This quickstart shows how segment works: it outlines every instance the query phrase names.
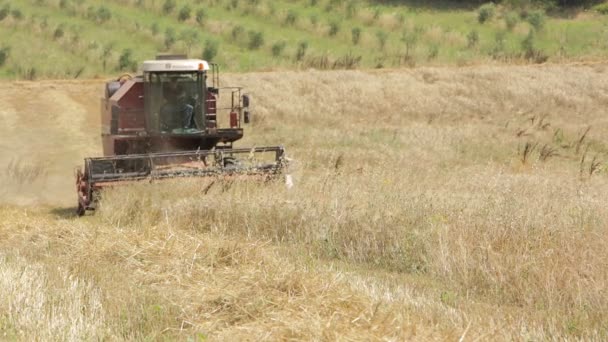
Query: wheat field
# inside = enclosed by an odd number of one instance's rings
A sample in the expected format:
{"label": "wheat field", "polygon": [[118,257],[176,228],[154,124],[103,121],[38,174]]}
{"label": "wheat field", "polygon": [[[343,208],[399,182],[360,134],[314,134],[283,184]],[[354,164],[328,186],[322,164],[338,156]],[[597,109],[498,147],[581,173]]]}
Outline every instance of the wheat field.
{"label": "wheat field", "polygon": [[266,183],[192,179],[153,184],[143,183],[106,191],[96,214],[76,218],[73,170],[85,156],[100,155],[98,99],[103,94],[103,80],[19,82],[0,82],[0,173],[0,327],[0,339],[17,340],[518,340],[605,340],[608,336],[608,243],[607,175],[608,91],[607,65],[481,66],[473,68],[421,68],[404,70],[267,72],[225,75],[222,84],[243,85],[252,93],[254,118],[240,146],[284,144],[291,161],[288,172],[295,181],[291,190],[281,181]]}

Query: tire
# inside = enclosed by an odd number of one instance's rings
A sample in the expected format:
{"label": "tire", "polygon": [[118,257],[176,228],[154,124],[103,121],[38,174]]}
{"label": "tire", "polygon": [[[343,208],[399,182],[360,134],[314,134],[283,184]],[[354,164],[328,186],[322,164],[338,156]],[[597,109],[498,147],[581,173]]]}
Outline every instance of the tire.
{"label": "tire", "polygon": [[79,202],[78,207],[76,211],[76,214],[80,217],[84,216],[86,212],[86,210],[82,204],[80,203]]}

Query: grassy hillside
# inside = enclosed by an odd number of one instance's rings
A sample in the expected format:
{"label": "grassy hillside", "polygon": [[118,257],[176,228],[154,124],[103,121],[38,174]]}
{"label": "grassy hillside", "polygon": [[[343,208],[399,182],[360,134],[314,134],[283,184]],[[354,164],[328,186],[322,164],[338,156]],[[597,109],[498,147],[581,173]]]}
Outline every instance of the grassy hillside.
{"label": "grassy hillside", "polygon": [[422,68],[386,71],[270,72],[226,75],[225,84],[242,84],[252,91],[255,102],[254,119],[241,146],[284,143],[293,162],[290,170],[296,185],[288,191],[282,182],[260,184],[225,181],[144,184],[107,191],[97,214],[76,219],[72,170],[86,156],[100,155],[98,103],[102,82],[93,81],[4,82],[0,84],[1,152],[0,207],[0,299],[0,329],[8,339],[29,340],[164,340],[237,340],[458,340],[461,336],[473,340],[605,340],[608,336],[608,250],[607,168],[606,63],[583,66],[484,66],[472,68]]}
{"label": "grassy hillside", "polygon": [[561,12],[549,17],[535,8],[487,7],[477,8],[436,5],[380,5],[367,1],[303,0],[298,1],[240,0],[23,0],[0,2],[0,77],[14,79],[91,77],[133,70],[138,61],[149,58],[162,51],[183,52],[195,57],[202,57],[220,63],[225,69],[235,71],[306,68],[328,69],[394,67],[418,65],[447,64],[461,65],[496,61],[520,63],[603,58],[608,50],[606,42],[606,20],[597,12]]}

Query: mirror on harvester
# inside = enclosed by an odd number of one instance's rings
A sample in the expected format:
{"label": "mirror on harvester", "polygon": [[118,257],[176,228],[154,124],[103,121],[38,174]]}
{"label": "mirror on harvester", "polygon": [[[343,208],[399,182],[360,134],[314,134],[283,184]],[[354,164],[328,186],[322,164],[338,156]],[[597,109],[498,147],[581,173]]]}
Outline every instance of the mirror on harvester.
{"label": "mirror on harvester", "polygon": [[244,123],[248,124],[249,122],[250,124],[250,115],[251,117],[250,111],[244,111]]}
{"label": "mirror on harvester", "polygon": [[249,95],[245,94],[242,97],[242,103],[244,108],[248,108],[250,104],[250,100]]}

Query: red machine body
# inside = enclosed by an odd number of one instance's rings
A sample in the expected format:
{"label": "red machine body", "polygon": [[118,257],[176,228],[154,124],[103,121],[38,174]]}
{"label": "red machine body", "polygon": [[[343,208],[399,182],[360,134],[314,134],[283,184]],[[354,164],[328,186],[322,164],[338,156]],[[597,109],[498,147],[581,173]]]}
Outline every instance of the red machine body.
{"label": "red machine body", "polygon": [[[104,96],[101,101],[101,108],[103,157],[86,158],[84,168],[77,171],[76,184],[78,196],[78,214],[83,216],[86,211],[95,209],[95,194],[102,188],[133,181],[163,179],[179,177],[248,174],[270,176],[280,172],[284,164],[284,148],[279,146],[232,149],[233,143],[243,137],[241,117],[246,124],[250,121],[249,95],[242,95],[240,87],[219,88],[219,73],[217,67],[202,60],[187,59],[183,56],[163,57],[143,62],[143,75],[123,77],[106,83]],[[220,106],[220,92],[229,95],[224,100],[225,106]],[[221,115],[225,115],[225,122],[230,126],[221,128]],[[208,85],[208,75],[212,79]],[[239,160],[238,156],[248,156]]]}

